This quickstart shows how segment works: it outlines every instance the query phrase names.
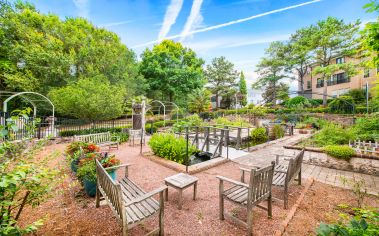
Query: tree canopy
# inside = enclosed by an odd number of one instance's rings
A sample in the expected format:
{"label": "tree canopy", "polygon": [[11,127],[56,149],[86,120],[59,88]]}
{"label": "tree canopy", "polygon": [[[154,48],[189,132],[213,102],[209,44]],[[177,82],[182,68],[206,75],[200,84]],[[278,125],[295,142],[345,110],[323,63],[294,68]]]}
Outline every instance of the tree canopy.
{"label": "tree canopy", "polygon": [[219,104],[218,100],[220,95],[229,96],[232,88],[234,93],[236,92],[235,88],[237,84],[238,72],[234,68],[234,64],[230,62],[224,57],[219,57],[217,58],[213,58],[211,64],[206,66],[205,75],[208,81],[210,90],[215,94],[216,100],[216,108],[218,108]]}
{"label": "tree canopy", "polygon": [[203,75],[202,65],[205,63],[201,58],[198,58],[193,50],[184,47],[181,43],[170,40],[164,40],[159,44],[155,45],[152,50],[146,49],[141,56],[140,72],[145,77],[148,88],[147,90],[150,97],[157,97],[163,100],[167,99],[171,102],[177,98],[183,96],[187,97],[187,95],[204,86],[205,82]]}
{"label": "tree canopy", "polygon": [[83,78],[64,87],[54,89],[50,91],[49,96],[54,104],[55,104],[58,112],[63,115],[90,121],[101,120],[107,120],[120,117],[123,113],[123,107],[125,100],[125,89],[119,86],[110,84],[104,76],[98,76],[91,78]]}
{"label": "tree canopy", "polygon": [[239,92],[241,96],[240,105],[242,106],[246,106],[247,104],[247,89],[246,80],[243,72],[242,70],[240,74],[239,87]]}

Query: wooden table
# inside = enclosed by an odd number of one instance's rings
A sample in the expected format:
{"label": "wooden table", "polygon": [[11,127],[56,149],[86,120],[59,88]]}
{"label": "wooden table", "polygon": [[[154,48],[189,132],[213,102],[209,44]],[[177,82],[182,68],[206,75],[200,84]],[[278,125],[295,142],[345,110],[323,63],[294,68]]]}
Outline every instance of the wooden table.
{"label": "wooden table", "polygon": [[[178,190],[179,193],[178,206],[179,211],[182,207],[182,194],[183,190],[191,186],[192,185],[194,185],[193,200],[197,200],[196,199],[197,186],[198,178],[187,174],[182,173],[178,173],[178,174],[165,178],[165,184],[166,186],[170,186]],[[168,187],[166,190],[165,197],[166,201],[168,201]]]}

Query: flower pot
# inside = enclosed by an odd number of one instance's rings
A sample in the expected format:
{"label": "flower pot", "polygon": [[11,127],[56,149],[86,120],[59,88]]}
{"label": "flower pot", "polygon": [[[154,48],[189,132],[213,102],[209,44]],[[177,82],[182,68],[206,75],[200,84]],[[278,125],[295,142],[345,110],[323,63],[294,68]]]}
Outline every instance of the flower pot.
{"label": "flower pot", "polygon": [[116,171],[114,170],[110,170],[112,171],[107,171],[110,176],[113,180],[116,180]]}
{"label": "flower pot", "polygon": [[78,160],[72,160],[71,163],[71,170],[75,173],[76,173],[78,165]]}
{"label": "flower pot", "polygon": [[84,179],[83,183],[85,191],[88,196],[93,197],[96,195],[96,181],[90,181],[86,179]]}

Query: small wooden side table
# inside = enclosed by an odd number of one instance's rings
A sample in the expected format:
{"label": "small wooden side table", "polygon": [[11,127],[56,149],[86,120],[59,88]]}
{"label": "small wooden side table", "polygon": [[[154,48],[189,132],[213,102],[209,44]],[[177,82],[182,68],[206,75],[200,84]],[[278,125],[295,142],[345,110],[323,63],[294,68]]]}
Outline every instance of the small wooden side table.
{"label": "small wooden side table", "polygon": [[[192,185],[194,185],[193,198],[193,200],[196,200],[197,186],[198,178],[187,174],[182,173],[178,173],[178,174],[165,178],[165,184],[166,186],[170,186],[178,190],[179,194],[179,196],[178,203],[179,201],[178,207],[179,211],[182,207],[182,194],[183,190],[191,186]],[[165,194],[165,198],[167,202],[168,200],[168,187]]]}

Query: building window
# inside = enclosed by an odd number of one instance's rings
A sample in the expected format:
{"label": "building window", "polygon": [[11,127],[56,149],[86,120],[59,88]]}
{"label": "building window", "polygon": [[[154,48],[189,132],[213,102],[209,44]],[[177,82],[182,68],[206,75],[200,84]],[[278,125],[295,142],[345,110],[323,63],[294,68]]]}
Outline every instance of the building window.
{"label": "building window", "polygon": [[341,64],[345,63],[344,57],[340,57],[336,58],[336,64]]}
{"label": "building window", "polygon": [[345,72],[337,74],[336,74],[332,76],[331,77],[327,82],[327,84],[328,86],[344,83],[350,82],[350,79]]}
{"label": "building window", "polygon": [[365,70],[364,68],[364,78],[366,78],[370,77],[370,71],[367,67]]}
{"label": "building window", "polygon": [[311,81],[307,81],[307,89],[311,89]]}
{"label": "building window", "polygon": [[324,80],[320,79],[317,80],[316,88],[319,88],[324,87]]}

